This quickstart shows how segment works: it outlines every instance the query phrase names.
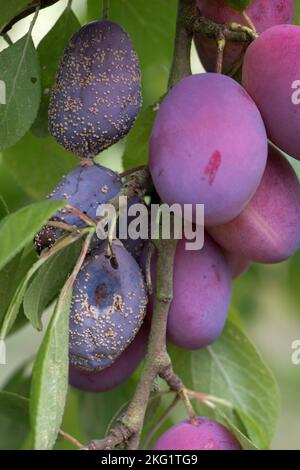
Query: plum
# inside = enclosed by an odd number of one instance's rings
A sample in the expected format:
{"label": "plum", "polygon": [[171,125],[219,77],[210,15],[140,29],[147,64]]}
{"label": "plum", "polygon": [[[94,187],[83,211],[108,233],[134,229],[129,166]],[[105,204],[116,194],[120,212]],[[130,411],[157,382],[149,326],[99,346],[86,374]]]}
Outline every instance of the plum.
{"label": "plum", "polygon": [[279,147],[286,153],[300,161],[300,120],[299,89],[300,65],[298,57],[298,53],[300,46],[300,26],[282,25],[273,27],[266,31],[256,40],[249,47],[245,56],[243,71],[243,85],[256,103],[263,117],[267,130],[268,136],[273,143]]}
{"label": "plum", "polygon": [[167,430],[158,440],[155,445],[154,450],[242,450],[241,445],[230,431],[221,424],[216,421],[204,417],[196,416],[196,423],[193,423],[190,419],[179,422]]}
{"label": "plum", "polygon": [[124,382],[135,370],[143,359],[145,355],[147,347],[147,342],[149,330],[148,324],[144,322],[141,328],[132,342],[115,361],[114,363],[105,369],[97,372],[84,370],[76,367],[70,364],[69,373],[69,381],[70,385],[87,392],[103,392],[114,388]]}
{"label": "plum", "polygon": [[206,225],[214,225],[229,221],[239,214],[254,194],[259,184],[265,168],[267,156],[267,140],[265,128],[260,114],[254,102],[243,88],[229,77],[219,74],[197,74],[183,79],[169,92],[160,107],[154,124],[150,141],[149,165],[155,187],[162,200],[170,205],[174,203],[185,204],[204,204]]}
{"label": "plum", "polygon": [[[106,203],[120,192],[121,188],[121,180],[118,174],[109,169],[94,163],[93,165],[83,165],[76,168],[66,175],[49,196],[49,199],[66,199],[69,204],[94,219],[96,218],[97,209],[100,204]],[[62,231],[45,226],[35,238],[35,242],[36,248],[39,253],[45,248],[50,248],[60,235]],[[64,209],[55,214],[51,219],[60,221],[70,225],[83,226],[84,222],[75,215]]]}
{"label": "plum", "polygon": [[117,24],[108,20],[102,20],[87,24],[74,34],[65,50],[57,71],[56,80],[51,93],[49,108],[49,131],[56,140],[67,149],[82,158],[91,158],[123,137],[131,128],[141,107],[141,77],[138,59],[127,33]]}
{"label": "plum", "polygon": [[[204,246],[201,250],[195,251],[186,250],[186,239],[179,241],[176,250],[173,278],[173,298],[169,312],[167,328],[168,339],[177,346],[186,349],[193,350],[205,347],[215,341],[222,332],[230,305],[231,295],[231,271],[221,250],[206,233]],[[154,255],[151,266],[151,277],[154,290],[156,285],[156,257]],[[152,315],[153,299],[151,295],[148,306],[149,314]],[[146,261],[143,255],[142,260]],[[142,265],[142,270],[146,269]]]}
{"label": "plum", "polygon": [[270,147],[268,161],[262,181],[255,195],[241,214],[235,219],[228,223],[214,227],[209,227],[208,231],[211,235],[222,247],[243,258],[262,263],[277,263],[290,257],[300,247],[300,184],[297,176],[289,162],[274,148]]}
{"label": "plum", "polygon": [[[273,26],[286,23],[292,23],[294,15],[294,0],[253,0],[245,11],[255,26],[256,30],[260,33]],[[202,15],[214,21],[219,24],[234,22],[241,24],[246,25],[247,23],[242,13],[237,11],[232,8],[223,0],[197,0],[197,5],[200,10]],[[195,34],[194,40],[201,61],[205,69],[210,72],[215,70],[216,57],[217,53],[216,40],[204,37],[199,34]],[[227,42],[224,53],[223,72],[227,73],[241,57],[245,47],[243,44],[232,42]]]}
{"label": "plum", "polygon": [[131,342],[139,331],[146,312],[147,298],[142,274],[136,262],[123,246],[119,242],[112,244],[118,263],[118,269],[113,268],[109,260],[105,256],[104,251],[100,249],[92,252],[86,260],[78,275],[74,284],[70,320],[69,351],[70,362],[73,366],[90,371],[94,370],[99,371],[111,365]]}
{"label": "plum", "polygon": [[235,279],[239,277],[246,272],[251,264],[251,261],[241,257],[234,253],[223,250],[226,259],[230,269],[232,277],[232,279]]}

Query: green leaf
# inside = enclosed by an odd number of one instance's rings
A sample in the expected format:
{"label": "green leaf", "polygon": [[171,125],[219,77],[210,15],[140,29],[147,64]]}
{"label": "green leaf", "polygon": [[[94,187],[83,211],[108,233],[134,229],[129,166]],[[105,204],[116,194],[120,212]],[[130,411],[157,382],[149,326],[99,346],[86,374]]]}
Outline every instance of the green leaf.
{"label": "green leaf", "polygon": [[29,400],[19,395],[1,390],[0,395],[0,450],[19,450],[30,431],[29,422]]}
{"label": "green leaf", "polygon": [[78,159],[73,155],[58,144],[55,141],[52,137],[42,138],[37,138],[29,132],[15,145],[3,152],[3,157],[6,165],[12,173],[21,187],[33,198],[40,199],[49,194],[59,182],[63,176],[73,169],[78,165]]}
{"label": "green leaf", "polygon": [[26,35],[11,46],[3,50],[0,54],[0,76],[2,81],[4,81],[6,90],[5,95],[6,104],[0,104],[0,150],[10,147],[18,141],[30,128],[37,114],[41,95],[39,67],[36,50],[30,35]]}
{"label": "green leaf", "polygon": [[1,300],[0,305],[0,326],[3,318],[6,313],[11,301],[14,294],[25,275],[36,259],[37,257],[35,252],[32,246],[25,248],[22,254],[14,257],[0,272],[0,296]]}
{"label": "green leaf", "polygon": [[71,245],[60,251],[49,259],[47,261],[39,270],[26,292],[23,303],[24,307],[24,312],[26,316],[31,322],[34,327],[39,330],[42,330],[42,326],[41,317],[45,309],[55,298],[61,289],[76,262],[80,253],[80,249],[81,241]]}
{"label": "green leaf", "polygon": [[3,197],[0,194],[0,219],[4,218],[5,216],[9,214],[9,210],[7,205]]}
{"label": "green leaf", "polygon": [[71,8],[67,7],[53,27],[42,40],[37,48],[41,70],[41,76],[42,94],[40,106],[38,114],[32,128],[35,135],[44,137],[48,135],[48,110],[50,93],[54,80],[59,61],[67,44],[73,33],[79,30],[81,25]]}
{"label": "green leaf", "polygon": [[56,200],[48,200],[35,203],[27,206],[5,217],[0,224],[0,270],[35,237],[34,236],[38,231],[49,219],[55,212],[64,206],[64,201]]}
{"label": "green leaf", "polygon": [[268,448],[275,430],[279,407],[279,395],[278,388],[273,375],[244,333],[239,324],[232,315],[231,315],[220,338],[208,348],[190,352],[171,347],[170,351],[176,371],[188,387],[194,390],[221,398],[230,404],[230,408],[219,405],[219,409],[235,426],[240,421],[246,431],[246,435],[255,446],[263,449]]}
{"label": "green leaf", "polygon": [[[110,19],[117,22],[127,31],[133,42],[134,46],[137,51],[142,69],[143,91],[145,103],[151,103],[165,92],[167,85],[169,70],[172,60],[176,20],[177,2],[173,0],[151,0],[151,2],[138,0],[110,0]],[[88,16],[89,20],[95,20],[100,18],[101,6],[99,0],[88,0]]]}
{"label": "green leaf", "polygon": [[0,9],[0,26],[1,28],[4,24],[10,20],[24,8],[29,3],[28,0],[13,0],[15,1],[7,0],[1,0]]}
{"label": "green leaf", "polygon": [[236,10],[241,11],[245,10],[250,4],[251,4],[252,0],[225,0],[225,4],[226,3],[230,6]]}
{"label": "green leaf", "polygon": [[297,25],[299,25],[300,23],[300,0],[295,0],[295,19],[294,23]]}
{"label": "green leaf", "polygon": [[64,288],[58,301],[52,318],[36,358],[33,370],[30,404],[30,414],[32,430],[33,446],[34,450],[51,450],[55,443],[62,422],[68,386],[68,348],[69,326],[69,316],[72,294],[71,289]]}
{"label": "green leaf", "polygon": [[139,115],[126,140],[126,145],[123,157],[123,164],[125,169],[128,169],[147,164],[148,160],[148,150],[149,140],[158,107],[158,103],[149,107]]}

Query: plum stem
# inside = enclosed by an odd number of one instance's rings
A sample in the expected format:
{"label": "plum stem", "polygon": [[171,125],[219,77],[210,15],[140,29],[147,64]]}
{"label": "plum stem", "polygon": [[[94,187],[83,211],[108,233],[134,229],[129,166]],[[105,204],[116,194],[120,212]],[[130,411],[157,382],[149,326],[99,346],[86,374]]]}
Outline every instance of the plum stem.
{"label": "plum stem", "polygon": [[224,54],[224,50],[226,45],[226,40],[223,34],[221,32],[217,39],[217,52],[216,69],[216,73],[222,73],[223,63]]}
{"label": "plum stem", "polygon": [[78,440],[68,433],[62,430],[60,430],[59,433],[59,435],[63,437],[66,440],[79,449],[82,448],[82,445]]}
{"label": "plum stem", "polygon": [[102,15],[102,19],[107,20],[109,17],[109,0],[103,0]]}

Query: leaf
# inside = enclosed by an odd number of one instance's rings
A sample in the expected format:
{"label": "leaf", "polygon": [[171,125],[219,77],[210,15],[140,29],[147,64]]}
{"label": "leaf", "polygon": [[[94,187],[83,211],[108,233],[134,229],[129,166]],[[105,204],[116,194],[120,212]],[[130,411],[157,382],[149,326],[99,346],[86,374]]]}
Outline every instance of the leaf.
{"label": "leaf", "polygon": [[126,144],[125,151],[123,157],[123,164],[125,169],[128,169],[147,164],[148,160],[148,149],[149,141],[153,125],[158,107],[158,103],[149,107],[139,115],[126,140]]}
{"label": "leaf", "polygon": [[49,219],[55,212],[64,206],[64,201],[54,200],[35,203],[27,206],[5,217],[0,223],[0,270],[18,253],[23,249],[26,244],[30,242],[38,231]]}
{"label": "leaf", "polygon": [[231,315],[220,338],[208,348],[190,352],[171,347],[170,352],[176,371],[188,387],[197,391],[218,397],[230,403],[231,407],[218,407],[234,425],[240,421],[245,429],[248,438],[259,448],[267,448],[270,444],[275,429],[279,406],[279,395],[278,388],[273,375],[244,333],[235,318]]}
{"label": "leaf", "polygon": [[67,7],[53,27],[42,40],[38,46],[37,50],[41,69],[41,79],[42,93],[40,106],[38,114],[32,128],[35,135],[44,137],[48,135],[48,110],[50,93],[54,80],[59,61],[67,44],[73,33],[79,30],[81,25],[70,7]]}
{"label": "leaf", "polygon": [[10,20],[24,8],[29,3],[28,0],[13,0],[15,1],[7,0],[1,0],[0,9],[0,27],[2,27],[4,23],[8,22]]}
{"label": "leaf", "polygon": [[19,450],[30,431],[29,422],[29,415],[28,408],[29,400],[19,395],[10,392],[2,391],[0,393],[0,450]]}
{"label": "leaf", "polygon": [[[173,0],[151,0],[151,2],[138,0],[110,0],[110,19],[120,24],[128,33],[138,54],[142,70],[143,90],[143,94],[145,103],[151,103],[165,92],[167,85],[169,71],[172,59],[176,20],[177,2]],[[99,19],[100,2],[97,0],[88,0],[88,16],[89,20]]]}
{"label": "leaf", "polygon": [[22,254],[14,257],[0,272],[0,296],[1,300],[0,307],[0,326],[3,318],[7,311],[9,305],[14,294],[17,289],[19,284],[29,269],[37,258],[35,251],[33,250],[33,246],[25,247]]}
{"label": "leaf", "polygon": [[7,205],[3,197],[0,194],[0,219],[4,218],[5,216],[9,214],[9,210]]}
{"label": "leaf", "polygon": [[68,348],[69,326],[69,316],[72,294],[72,290],[64,288],[58,301],[52,318],[36,358],[33,370],[30,404],[30,412],[33,440],[33,448],[36,450],[51,450],[55,443],[62,421],[67,393],[68,385]]}
{"label": "leaf", "polygon": [[245,10],[250,4],[251,4],[252,0],[225,0],[225,4],[226,3],[230,6],[236,10],[241,11]]}
{"label": "leaf", "polygon": [[0,76],[5,85],[6,104],[0,104],[0,150],[10,147],[18,141],[30,128],[37,114],[40,100],[40,79],[37,55],[33,42],[30,35],[26,35],[11,46],[3,50],[0,54]]}
{"label": "leaf", "polygon": [[78,165],[78,159],[73,155],[58,144],[55,141],[52,137],[42,138],[37,138],[29,132],[15,145],[3,152],[3,157],[6,165],[12,173],[21,187],[33,198],[40,199],[49,194],[59,182],[63,176],[73,169]]}
{"label": "leaf", "polygon": [[75,264],[80,252],[81,241],[67,247],[63,250],[60,251],[49,259],[46,262],[39,270],[26,292],[23,303],[24,307],[24,312],[26,316],[31,322],[34,327],[39,330],[42,330],[41,317],[45,309],[55,298],[58,294]]}

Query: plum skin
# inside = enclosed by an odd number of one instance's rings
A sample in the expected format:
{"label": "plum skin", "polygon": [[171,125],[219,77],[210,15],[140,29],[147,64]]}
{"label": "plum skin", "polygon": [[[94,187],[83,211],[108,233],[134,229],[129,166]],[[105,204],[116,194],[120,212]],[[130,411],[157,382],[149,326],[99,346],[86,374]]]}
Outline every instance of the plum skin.
{"label": "plum skin", "polygon": [[[53,200],[66,199],[68,204],[89,216],[90,218],[95,219],[99,205],[106,203],[120,192],[122,186],[120,178],[118,174],[109,169],[97,164],[83,165],[79,166],[64,176],[61,181],[48,197]],[[45,226],[35,237],[35,244],[37,252],[40,254],[43,249],[51,247],[63,232],[59,229],[55,229],[49,226]],[[77,216],[63,208],[55,214],[52,219],[71,225],[75,225],[78,227],[82,227],[86,224]]]}
{"label": "plum skin", "polygon": [[101,249],[91,253],[86,260],[77,277],[74,284],[71,306],[69,336],[69,355],[70,363],[76,367],[87,370],[101,370],[111,365],[135,337],[141,326],[146,312],[147,298],[142,274],[136,262],[133,258],[121,244],[114,243],[113,247],[118,263],[118,268],[114,269]]}
{"label": "plum skin", "polygon": [[241,214],[235,219],[226,224],[208,228],[210,235],[224,248],[243,258],[261,263],[278,263],[290,257],[300,247],[300,184],[297,176],[289,162],[274,148],[270,147],[268,161],[262,181],[255,195]]}
{"label": "plum skin", "polygon": [[108,367],[101,371],[87,371],[76,367],[70,364],[69,371],[69,384],[78,389],[88,392],[98,393],[113,389],[122,383],[131,376],[145,356],[147,347],[147,341],[149,332],[149,328],[147,322],[144,322],[141,328],[134,339],[116,360]]}
{"label": "plum skin", "polygon": [[[245,10],[248,16],[254,24],[259,34],[271,27],[280,24],[289,24],[293,23],[294,13],[294,0],[253,0],[251,4]],[[197,0],[197,5],[200,10],[202,15],[220,24],[235,22],[246,25],[246,21],[241,12],[236,11],[224,2],[224,0]],[[199,57],[205,69],[210,72],[215,70],[217,50],[216,44],[214,39],[206,38],[199,34],[195,34],[194,38]],[[244,46],[243,44],[227,42],[224,53],[223,70],[224,73],[228,72],[239,59],[243,52]]]}
{"label": "plum skin", "polygon": [[242,87],[230,78],[220,74],[196,74],[180,81],[168,94],[161,105],[154,124],[150,141],[149,166],[155,187],[162,200],[170,205],[174,203],[185,204],[204,204],[206,226],[227,222],[239,214],[254,194],[259,184],[265,168],[267,156],[267,140],[265,128],[259,112],[254,102]]}
{"label": "plum skin", "polygon": [[159,438],[154,447],[154,450],[242,450],[241,445],[230,431],[221,424],[213,420],[204,417],[196,416],[196,423],[192,423],[191,420],[185,420],[176,424],[169,429]]}
{"label": "plum skin", "polygon": [[55,83],[50,96],[49,113],[49,131],[56,140],[68,150],[82,158],[89,158],[93,157],[128,133],[134,122],[141,107],[142,102],[141,93],[141,77],[138,59],[128,35],[120,26],[110,20],[94,21],[86,25],[73,35],[66,48],[58,68]]}
{"label": "plum skin", "polygon": [[293,103],[292,98],[293,91],[292,85],[300,76],[300,66],[297,53],[300,47],[300,26],[286,25],[280,25],[269,29],[250,45],[245,55],[243,70],[243,84],[258,106],[264,120],[270,140],[285,152],[300,161],[300,106]]}

